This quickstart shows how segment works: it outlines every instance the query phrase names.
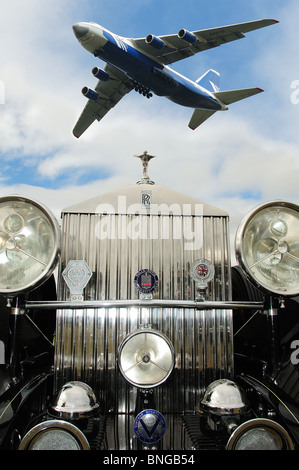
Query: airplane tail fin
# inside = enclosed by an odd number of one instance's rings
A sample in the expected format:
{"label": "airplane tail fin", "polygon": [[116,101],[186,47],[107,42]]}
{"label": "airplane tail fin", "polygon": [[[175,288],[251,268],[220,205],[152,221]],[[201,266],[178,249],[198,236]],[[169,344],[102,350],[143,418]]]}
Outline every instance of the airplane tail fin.
{"label": "airplane tail fin", "polygon": [[[240,89],[228,91],[217,91],[213,92],[214,97],[223,105],[223,110],[228,105],[247,98],[257,94],[263,92],[263,90],[259,88],[249,88],[245,89]],[[217,111],[199,109],[195,109],[189,123],[189,127],[194,130],[198,127]]]}
{"label": "airplane tail fin", "polygon": [[244,99],[259,93],[263,92],[263,90],[259,88],[252,88],[240,89],[228,91],[220,91],[220,75],[216,70],[210,69],[195,82],[207,90],[213,93],[216,98],[223,104],[228,105],[233,103]]}
{"label": "airplane tail fin", "polygon": [[[220,88],[219,89],[220,75],[216,70],[210,69],[201,76],[196,82],[198,84],[207,90],[213,92],[211,93],[219,92]],[[198,127],[215,113],[216,111],[213,110],[195,109],[189,123],[189,128],[194,130]]]}
{"label": "airplane tail fin", "polygon": [[197,80],[196,81],[197,84],[210,91],[215,92],[219,92],[220,90],[219,83],[220,85],[220,74],[216,71],[212,69],[210,69]]}
{"label": "airplane tail fin", "polygon": [[214,92],[214,96],[217,97],[215,98],[225,105],[228,105],[233,103],[247,98],[254,95],[265,91],[259,88],[248,88],[246,89],[240,89],[228,91],[220,91]]}

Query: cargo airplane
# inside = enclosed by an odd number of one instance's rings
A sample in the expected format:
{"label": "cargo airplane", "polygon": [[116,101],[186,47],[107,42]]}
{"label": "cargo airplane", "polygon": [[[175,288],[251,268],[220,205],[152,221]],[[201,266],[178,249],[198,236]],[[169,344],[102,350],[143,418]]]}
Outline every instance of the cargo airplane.
{"label": "cargo airplane", "polygon": [[94,90],[87,87],[82,88],[82,92],[88,101],[73,130],[75,136],[79,138],[95,120],[99,121],[128,93],[133,89],[148,98],[154,95],[163,96],[180,105],[194,109],[189,125],[190,129],[195,129],[217,111],[226,110],[230,104],[262,92],[261,88],[250,88],[227,91],[219,91],[219,73],[210,69],[195,82],[178,73],[168,66],[173,63],[191,56],[195,54],[244,37],[245,33],[277,23],[277,20],[263,19],[261,20],[192,32],[182,29],[176,34],[157,37],[151,34],[143,38],[123,38],[94,23],[81,22],[73,25],[74,34],[82,46],[88,51],[106,63],[103,69],[94,66],[92,73],[98,80]]}

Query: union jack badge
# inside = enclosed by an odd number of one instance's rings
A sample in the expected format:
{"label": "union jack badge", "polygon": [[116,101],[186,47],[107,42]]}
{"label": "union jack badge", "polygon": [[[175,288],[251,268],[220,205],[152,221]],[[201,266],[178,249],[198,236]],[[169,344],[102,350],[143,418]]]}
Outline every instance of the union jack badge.
{"label": "union jack badge", "polygon": [[201,259],[194,261],[191,267],[191,275],[193,280],[197,283],[205,285],[213,279],[215,272],[214,265],[209,261],[205,259]]}

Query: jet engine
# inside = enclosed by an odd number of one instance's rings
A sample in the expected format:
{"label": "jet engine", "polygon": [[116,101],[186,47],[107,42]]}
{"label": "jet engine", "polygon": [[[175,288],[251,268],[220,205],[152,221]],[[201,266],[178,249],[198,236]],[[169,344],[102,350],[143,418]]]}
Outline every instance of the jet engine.
{"label": "jet engine", "polygon": [[165,45],[163,41],[155,36],[151,34],[150,34],[146,37],[145,42],[148,44],[157,49],[162,49]]}
{"label": "jet engine", "polygon": [[197,37],[192,33],[188,31],[185,29],[181,29],[178,33],[178,37],[188,43],[191,44],[195,43],[197,41]]}
{"label": "jet engine", "polygon": [[100,98],[99,97],[98,93],[91,89],[87,87],[83,87],[82,90],[82,94],[87,98],[96,101]]}
{"label": "jet engine", "polygon": [[108,81],[110,78],[109,74],[108,74],[103,70],[97,67],[94,67],[92,70],[92,74],[97,78],[103,81]]}

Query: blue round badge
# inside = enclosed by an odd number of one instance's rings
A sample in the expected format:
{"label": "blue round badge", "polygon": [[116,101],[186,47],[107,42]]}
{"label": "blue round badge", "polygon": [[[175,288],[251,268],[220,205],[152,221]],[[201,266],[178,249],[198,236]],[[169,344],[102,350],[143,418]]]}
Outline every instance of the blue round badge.
{"label": "blue round badge", "polygon": [[139,413],[135,420],[134,425],[134,430],[135,434],[139,440],[145,443],[149,444],[154,443],[160,440],[163,436],[165,432],[166,428],[166,423],[164,418],[162,414],[156,410],[151,409],[147,409]]}
{"label": "blue round badge", "polygon": [[153,291],[157,289],[158,285],[158,278],[157,274],[153,271],[149,269],[142,269],[135,275],[134,282],[136,289],[140,292],[144,294],[148,294],[153,292]]}

